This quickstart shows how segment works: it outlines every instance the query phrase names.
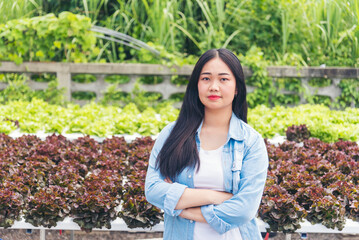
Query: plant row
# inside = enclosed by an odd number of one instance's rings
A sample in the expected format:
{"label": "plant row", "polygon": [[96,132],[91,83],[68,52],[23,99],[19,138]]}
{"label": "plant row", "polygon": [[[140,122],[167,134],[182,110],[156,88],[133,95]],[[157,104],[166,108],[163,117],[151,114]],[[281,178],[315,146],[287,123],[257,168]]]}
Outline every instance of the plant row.
{"label": "plant row", "polygon": [[80,133],[102,137],[117,134],[131,134],[138,133],[142,135],[153,135],[158,134],[161,129],[169,123],[176,120],[179,111],[169,104],[159,105],[156,109],[149,107],[141,112],[135,104],[131,103],[122,108],[111,106],[105,106],[91,103],[81,107],[75,104],[69,104],[65,107],[55,105],[51,105],[41,100],[34,99],[33,101],[29,102],[18,101],[10,103],[6,105],[0,105],[0,110],[1,114],[0,121],[0,132],[8,134],[17,129],[25,133],[35,133],[39,131],[43,131],[53,133]]}
{"label": "plant row", "polygon": [[[169,104],[159,104],[156,108],[147,107],[141,112],[134,103],[130,103],[122,108],[111,106],[105,106],[92,103],[86,105],[82,107],[74,104],[69,104],[65,107],[55,105],[51,105],[41,100],[34,99],[30,102],[16,101],[4,105],[0,105],[0,132],[9,134],[17,129],[23,133],[35,133],[41,131],[49,133],[80,133],[102,137],[106,137],[118,134],[131,134],[138,133],[142,135],[157,135],[161,129],[169,123],[176,120],[179,112],[180,111]],[[249,110],[248,117],[248,123],[252,126],[266,138],[271,138],[277,135],[285,136],[286,128],[292,125],[297,125],[306,124],[310,132],[310,136],[318,138],[326,142],[334,142],[340,139],[354,141],[359,141],[359,109],[355,108],[348,108],[343,111],[330,110],[329,108],[321,105],[299,105],[301,106],[291,108],[287,107],[278,107],[270,108],[263,106],[259,106]]]}
{"label": "plant row", "polygon": [[359,130],[358,126],[359,122],[359,108],[347,108],[342,111],[333,110],[323,105],[314,105],[306,104],[293,107],[278,106],[271,108],[262,105],[248,110],[248,123],[266,138],[271,138],[278,134],[285,137],[287,128],[293,125],[300,125],[305,124],[308,128],[310,136],[317,138],[325,142],[334,142],[340,140],[359,141]]}
{"label": "plant row", "polygon": [[13,139],[4,134],[0,134],[0,219],[0,227],[9,227],[22,216],[29,223],[36,226],[52,227],[69,215],[84,231],[90,231],[94,228],[110,227],[110,222],[119,217],[123,218],[129,228],[140,227],[150,227],[162,221],[162,212],[144,200],[144,181],[150,152],[154,141],[148,137],[139,138],[127,144],[125,139],[116,137],[106,139],[101,143],[97,142],[88,136],[71,141],[60,135],[52,135],[41,141],[38,137],[28,135]]}
{"label": "plant row", "polygon": [[[35,136],[25,135],[14,140],[5,134],[0,134],[0,140],[0,210],[0,227],[9,227],[21,216],[33,226],[52,227],[69,215],[84,231],[89,231],[93,228],[110,227],[110,222],[120,216],[129,228],[154,226],[162,220],[163,214],[160,210],[147,202],[144,195],[144,183],[149,156],[154,142],[150,137],[141,137],[127,144],[123,137],[110,137],[99,143],[88,136],[70,141],[60,135],[49,136],[43,141]],[[299,228],[301,220],[306,219],[312,223],[319,223],[329,228],[343,229],[346,217],[359,222],[359,146],[356,142],[342,141],[334,143],[326,143],[314,138],[308,138],[308,131],[305,126],[293,126],[287,129],[287,139],[292,139],[277,146],[266,142],[270,163],[267,181],[259,212],[259,217],[269,224],[271,231],[292,232]]]}
{"label": "plant row", "polygon": [[[359,147],[357,143],[348,141],[341,141],[334,143],[325,143],[315,138],[309,139],[305,139],[300,143],[293,141],[287,141],[277,146],[267,143],[267,148],[270,162],[266,185],[259,212],[259,217],[269,224],[269,231],[293,232],[300,227],[300,223],[304,218],[313,224],[319,223],[329,228],[342,230],[344,226],[346,217],[359,222]],[[293,129],[288,132],[293,133]],[[301,138],[297,136],[297,140]]]}

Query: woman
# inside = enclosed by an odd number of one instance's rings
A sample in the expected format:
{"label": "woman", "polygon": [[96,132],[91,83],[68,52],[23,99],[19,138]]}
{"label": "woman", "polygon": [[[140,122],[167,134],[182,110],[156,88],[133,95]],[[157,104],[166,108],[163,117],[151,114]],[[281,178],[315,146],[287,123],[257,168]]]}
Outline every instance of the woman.
{"label": "woman", "polygon": [[251,240],[262,239],[255,218],[259,206],[265,183],[268,164],[268,158],[266,148],[262,136],[247,124],[247,112],[246,89],[242,67],[237,57],[231,52],[225,49],[213,49],[204,53],[199,59],[194,68],[187,87],[182,107],[177,121],[166,126],[159,135],[152,150],[147,173],[145,187],[147,201],[164,210],[164,240],[171,239],[201,240],[222,239],[236,239]]}

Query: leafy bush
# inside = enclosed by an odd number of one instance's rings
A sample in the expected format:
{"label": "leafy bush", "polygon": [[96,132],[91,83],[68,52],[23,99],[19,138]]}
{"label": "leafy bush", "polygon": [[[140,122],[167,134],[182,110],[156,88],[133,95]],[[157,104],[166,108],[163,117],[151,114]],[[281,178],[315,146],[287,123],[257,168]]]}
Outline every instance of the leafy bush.
{"label": "leafy bush", "polygon": [[[51,104],[65,105],[64,94],[64,88],[59,89],[57,79],[52,80],[48,82],[47,88],[43,90],[34,90],[29,87],[26,83],[26,79],[25,75],[13,74],[5,74],[5,80],[8,84],[6,88],[0,92],[0,104],[6,104],[13,101],[20,101],[18,100],[27,101],[31,101],[34,99],[41,99]],[[1,80],[1,74],[0,77]]]}
{"label": "leafy bush", "polygon": [[357,185],[354,184],[348,179],[344,180],[338,181],[332,183],[328,188],[331,190],[333,195],[340,201],[343,206],[345,206],[346,214],[349,218],[352,218],[356,222],[359,218],[359,207],[358,209],[359,203],[359,194],[358,190]]}
{"label": "leafy bush", "polygon": [[159,223],[163,218],[163,214],[160,209],[159,209],[146,201],[144,191],[146,171],[148,166],[148,162],[151,150],[153,146],[154,142],[150,137],[138,138],[130,143],[129,148],[129,154],[128,156],[129,166],[127,174],[127,180],[124,186],[124,190],[122,209],[119,213],[119,217],[123,218],[129,228],[143,227],[141,228],[151,227]]}
{"label": "leafy bush", "polygon": [[20,214],[23,208],[23,204],[24,204],[23,198],[20,193],[5,187],[0,187],[0,227],[2,227],[6,228],[10,227],[14,224],[15,220],[19,221],[20,219]]}
{"label": "leafy bush", "polygon": [[134,86],[130,93],[125,93],[120,90],[117,83],[110,85],[104,93],[104,97],[100,100],[100,104],[106,106],[110,105],[123,107],[129,104],[135,104],[136,106],[141,112],[150,107],[156,107],[159,103],[160,94],[156,93],[150,94],[142,89],[138,81],[137,81]]}
{"label": "leafy bush", "polygon": [[286,132],[286,136],[289,141],[302,142],[303,142],[303,140],[307,139],[310,137],[310,133],[305,124],[298,126],[293,125],[289,127],[288,128]]}
{"label": "leafy bush", "polygon": [[337,228],[341,231],[344,227],[345,223],[344,217],[345,213],[345,209],[338,199],[327,190],[321,187],[313,186],[309,188],[303,188],[298,191],[296,195],[297,200],[308,212],[306,219],[313,224],[320,223],[327,227],[332,229]]}
{"label": "leafy bush", "polygon": [[259,106],[253,109],[249,109],[248,119],[249,124],[259,131],[265,138],[270,138],[278,134],[283,136],[288,127],[294,125],[299,126],[305,124],[310,132],[310,136],[321,140],[325,142],[334,142],[340,139],[354,141],[358,141],[359,131],[357,125],[359,122],[359,110],[354,108],[348,108],[343,111],[332,110],[322,105],[310,105],[306,104],[291,108],[289,107],[277,106],[273,108],[269,108],[265,106]]}
{"label": "leafy bush", "polygon": [[99,49],[95,47],[96,39],[94,33],[90,31],[91,23],[89,19],[83,16],[73,14],[69,12],[62,12],[57,17],[53,14],[38,17],[30,18],[17,19],[9,21],[5,24],[0,24],[0,55],[0,59],[13,61],[18,64],[24,61],[61,61],[65,60],[69,62],[86,62],[99,52]]}
{"label": "leafy bush", "polygon": [[278,185],[273,185],[268,187],[266,187],[264,191],[264,195],[261,202],[261,206],[259,210],[259,215],[262,220],[266,222],[270,225],[269,231],[273,231],[275,232],[280,231],[285,233],[288,232],[293,232],[300,228],[300,223],[306,215],[305,209],[298,204],[293,196],[289,194],[286,190]]}
{"label": "leafy bush", "polygon": [[68,189],[63,187],[52,185],[41,189],[34,194],[28,197],[26,209],[23,212],[25,221],[37,227],[40,226],[48,227],[48,228],[56,226],[58,222],[62,221],[65,217],[69,215],[70,211],[70,203]]}
{"label": "leafy bush", "polygon": [[[117,217],[122,217],[129,228],[144,227],[151,227],[163,220],[163,212],[146,201],[144,194],[144,182],[150,154],[154,141],[151,137],[138,138],[127,144],[123,137],[111,137],[98,142],[88,136],[71,141],[60,135],[52,135],[43,140],[28,134],[14,140],[5,134],[0,134],[0,175],[2,207],[0,218],[0,226],[9,227],[22,214],[26,221],[36,226],[52,227],[66,216],[72,217],[84,231],[90,231],[94,228],[110,227],[111,222]],[[326,143],[312,137],[301,143],[287,141],[277,146],[266,142],[269,159],[269,169],[266,187],[259,211],[259,216],[268,223],[271,231],[293,232],[300,227],[300,223],[304,218],[313,223],[320,223],[328,227],[342,229],[345,223],[345,217],[358,221],[359,146],[356,142],[342,141],[334,143]]]}
{"label": "leafy bush", "polygon": [[[140,133],[143,135],[155,135],[164,127],[169,123],[176,120],[180,111],[167,103],[161,103],[153,108],[147,108],[141,112],[136,105],[131,103],[122,108],[111,106],[104,106],[93,103],[90,103],[82,107],[73,104],[69,104],[65,107],[49,104],[41,100],[34,99],[30,102],[16,101],[4,105],[0,105],[0,109],[3,114],[0,117],[0,132],[8,134],[19,127],[21,132],[26,133],[35,133],[39,131],[62,133],[80,133],[102,137],[106,137],[118,134],[131,134]],[[278,134],[284,136],[287,128],[293,125],[299,126],[305,124],[310,132],[311,136],[326,142],[334,142],[340,139],[344,140],[359,141],[359,129],[356,124],[359,124],[359,114],[358,110],[349,108],[344,111],[335,111],[323,106],[302,105],[294,108],[275,107],[271,109],[264,106],[260,106],[253,109],[249,109],[248,120],[249,124],[259,131],[264,138],[272,137]]]}
{"label": "leafy bush", "polygon": [[77,223],[84,231],[88,232],[92,230],[92,228],[103,228],[101,227],[111,228],[111,221],[117,218],[116,208],[119,204],[120,199],[122,195],[121,175],[117,172],[112,170],[102,170],[98,169],[93,171],[93,173],[86,177],[82,186],[77,189],[77,193],[72,203],[72,208],[71,213],[74,218],[73,221]]}
{"label": "leafy bush", "polygon": [[[358,218],[357,204],[359,195],[357,184],[357,180],[359,165],[356,159],[359,154],[359,147],[356,142],[340,141],[332,144],[323,142],[318,139],[310,138],[301,143],[289,142],[285,142],[276,146],[266,142],[269,159],[269,171],[265,191],[259,213],[262,219],[269,224],[271,231],[285,231],[289,232],[294,231],[299,227],[299,222],[301,218],[305,218],[313,224],[319,223],[329,228],[334,228],[343,229],[345,222],[345,216],[354,219]],[[291,215],[299,217],[291,219]]]}

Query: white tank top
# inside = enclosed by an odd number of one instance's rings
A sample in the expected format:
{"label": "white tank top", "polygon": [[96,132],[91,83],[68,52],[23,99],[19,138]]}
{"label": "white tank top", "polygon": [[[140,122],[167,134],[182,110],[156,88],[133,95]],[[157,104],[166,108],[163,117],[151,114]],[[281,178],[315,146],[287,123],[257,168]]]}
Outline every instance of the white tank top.
{"label": "white tank top", "polygon": [[[214,150],[205,150],[201,148],[199,153],[200,167],[199,171],[194,173],[194,188],[217,190],[218,191],[225,191],[224,185],[224,181],[222,161],[222,154],[223,146],[219,148]],[[235,228],[223,234],[220,234],[213,229],[208,223],[195,222],[194,233],[194,240],[242,240],[239,228]]]}

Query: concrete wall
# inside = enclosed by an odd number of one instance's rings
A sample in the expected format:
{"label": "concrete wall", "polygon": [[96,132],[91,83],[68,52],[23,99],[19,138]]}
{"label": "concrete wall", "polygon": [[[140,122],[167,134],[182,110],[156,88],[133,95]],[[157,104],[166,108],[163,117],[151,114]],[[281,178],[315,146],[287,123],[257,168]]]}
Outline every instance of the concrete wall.
{"label": "concrete wall", "polygon": [[[28,62],[18,65],[12,62],[0,62],[0,73],[24,73],[28,76],[38,73],[55,73],[59,81],[59,87],[64,87],[66,90],[65,95],[67,100],[71,100],[71,93],[75,91],[88,91],[95,92],[96,96],[96,100],[102,98],[104,92],[110,84],[104,81],[106,75],[127,75],[131,79],[128,83],[119,85],[120,89],[125,92],[131,92],[137,78],[143,76],[159,76],[163,77],[163,82],[158,84],[152,85],[145,84],[141,86],[145,91],[161,93],[163,99],[168,99],[172,94],[184,92],[186,86],[176,86],[170,82],[171,76],[178,75],[188,77],[191,73],[193,66],[186,65],[181,67],[171,67],[155,64],[137,64],[107,63],[103,64],[97,63],[83,63],[79,64],[73,63],[62,63]],[[333,100],[341,94],[341,90],[338,86],[341,79],[359,79],[359,68],[309,67],[305,67],[298,69],[297,67],[279,66],[281,67],[267,67],[268,74],[274,81],[278,78],[300,78],[303,87],[308,90],[311,95],[317,95],[328,96]],[[72,81],[72,76],[77,74],[91,74],[97,77],[96,82],[90,83],[79,83]],[[312,87],[307,82],[312,78],[328,78],[332,80],[332,85],[325,87]],[[41,83],[28,80],[28,84],[34,89],[45,89],[48,83]],[[249,68],[244,67],[245,77],[249,77],[253,74]],[[281,93],[286,94],[297,94],[297,93],[281,89]],[[306,103],[303,92],[300,95],[300,103]],[[247,86],[247,91],[251,92],[256,88],[252,86]],[[6,83],[0,83],[0,89],[6,88]],[[82,104],[85,103],[77,100],[75,102]],[[354,101],[352,105],[354,108]]]}

